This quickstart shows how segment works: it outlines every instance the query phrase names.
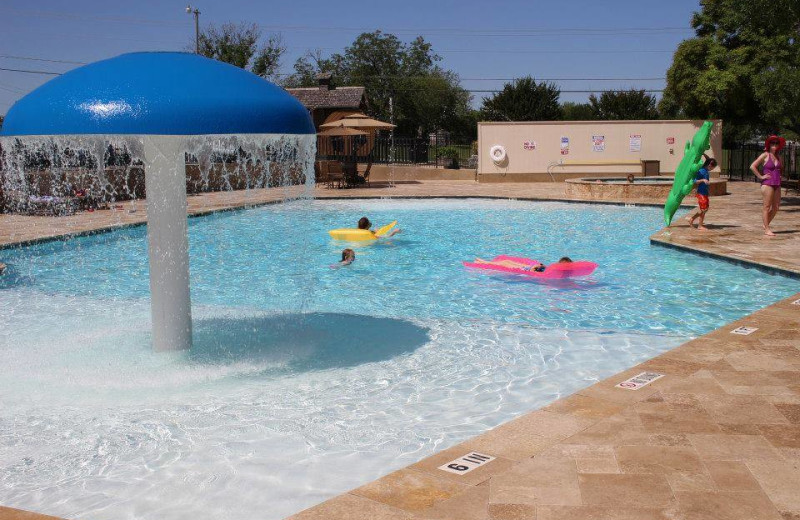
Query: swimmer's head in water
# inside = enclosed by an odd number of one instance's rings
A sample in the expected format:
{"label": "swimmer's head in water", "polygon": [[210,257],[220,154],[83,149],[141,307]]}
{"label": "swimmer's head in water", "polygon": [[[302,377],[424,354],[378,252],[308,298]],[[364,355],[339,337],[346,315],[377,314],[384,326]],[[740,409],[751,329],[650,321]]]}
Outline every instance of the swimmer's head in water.
{"label": "swimmer's head in water", "polygon": [[565,256],[560,259],[558,263],[572,263],[572,261],[570,258]]}
{"label": "swimmer's head in water", "polygon": [[362,217],[358,222],[358,229],[368,230],[372,227],[372,223],[370,221],[367,217]]}
{"label": "swimmer's head in water", "polygon": [[347,248],[342,251],[342,257],[341,261],[344,262],[352,262],[355,258],[355,253],[353,249]]}

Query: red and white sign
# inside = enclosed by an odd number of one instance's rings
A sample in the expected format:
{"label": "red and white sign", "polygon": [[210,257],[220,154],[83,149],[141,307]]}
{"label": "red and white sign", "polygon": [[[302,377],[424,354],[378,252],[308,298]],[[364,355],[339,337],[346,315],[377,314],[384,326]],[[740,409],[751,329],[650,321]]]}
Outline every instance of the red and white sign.
{"label": "red and white sign", "polygon": [[537,145],[535,141],[525,141],[523,144],[523,149],[526,150],[535,150]]}
{"label": "red and white sign", "polygon": [[675,138],[673,137],[667,137],[666,139],[666,143],[669,145],[674,145],[675,143]]}
{"label": "red and white sign", "polygon": [[665,376],[664,375],[652,372],[644,372],[616,385],[616,387],[629,390],[637,390]]}

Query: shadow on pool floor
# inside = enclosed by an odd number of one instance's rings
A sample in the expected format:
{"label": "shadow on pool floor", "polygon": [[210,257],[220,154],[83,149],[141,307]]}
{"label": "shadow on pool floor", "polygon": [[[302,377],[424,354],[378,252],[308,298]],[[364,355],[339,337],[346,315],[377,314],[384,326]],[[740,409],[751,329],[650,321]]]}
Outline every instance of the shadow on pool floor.
{"label": "shadow on pool floor", "polygon": [[406,320],[340,313],[288,313],[242,318],[215,318],[196,320],[193,324],[193,346],[188,356],[194,362],[204,364],[227,364],[241,362],[265,363],[279,365],[293,372],[297,372],[357,366],[366,363],[382,361],[414,351],[429,341],[428,330]]}

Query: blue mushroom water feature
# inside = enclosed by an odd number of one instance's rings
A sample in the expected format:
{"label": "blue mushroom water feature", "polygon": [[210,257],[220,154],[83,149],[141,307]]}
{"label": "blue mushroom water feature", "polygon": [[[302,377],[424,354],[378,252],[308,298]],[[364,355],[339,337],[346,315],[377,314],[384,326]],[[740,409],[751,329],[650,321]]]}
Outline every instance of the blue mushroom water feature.
{"label": "blue mushroom water feature", "polygon": [[247,186],[265,187],[276,184],[269,179],[301,169],[307,185],[313,185],[314,127],[307,111],[296,99],[277,86],[240,68],[193,54],[166,52],[130,53],[77,68],[46,83],[16,102],[7,114],[0,135],[0,145],[3,149],[4,193],[30,193],[28,167],[36,154],[44,154],[51,169],[63,168],[76,157],[75,149],[91,156],[81,164],[93,165],[97,178],[92,181],[107,198],[113,198],[119,188],[103,177],[109,148],[122,147],[141,162],[146,193],[153,346],[157,351],[189,349],[192,336],[187,225],[186,156],[197,156],[202,178],[214,175],[213,159],[226,151],[240,158],[246,154],[249,167]]}

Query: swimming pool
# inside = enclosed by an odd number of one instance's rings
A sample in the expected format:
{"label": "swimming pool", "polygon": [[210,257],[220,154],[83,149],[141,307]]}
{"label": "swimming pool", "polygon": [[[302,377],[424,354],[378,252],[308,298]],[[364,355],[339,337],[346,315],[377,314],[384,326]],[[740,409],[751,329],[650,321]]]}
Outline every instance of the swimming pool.
{"label": "swimming pool", "polygon": [[[355,200],[351,201],[299,201],[190,220],[195,349],[188,353],[152,353],[149,344],[149,311],[145,228],[135,228],[1,252],[9,271],[0,281],[0,466],[0,503],[57,515],[89,518],[282,517],[380,476],[583,387],[799,290],[799,282],[707,258],[651,246],[646,238],[660,227],[661,211],[653,208],[484,200]],[[564,255],[600,262],[600,269],[588,280],[547,283],[465,270],[459,262],[503,253],[530,256],[549,263]],[[404,233],[383,244],[356,247],[357,261],[349,268],[331,269],[344,245],[331,242],[325,230],[351,225],[365,214],[377,225],[398,218]]]}

